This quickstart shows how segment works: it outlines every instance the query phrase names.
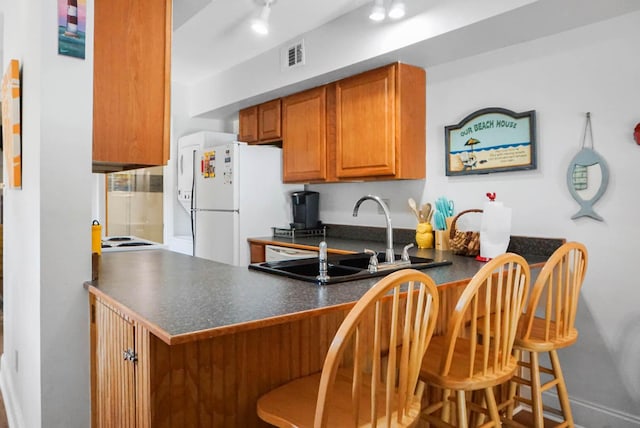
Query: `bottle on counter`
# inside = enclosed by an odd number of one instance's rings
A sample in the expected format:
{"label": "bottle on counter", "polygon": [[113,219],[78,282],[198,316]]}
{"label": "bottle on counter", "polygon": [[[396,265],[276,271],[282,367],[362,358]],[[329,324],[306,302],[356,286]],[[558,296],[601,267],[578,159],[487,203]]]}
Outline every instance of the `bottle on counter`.
{"label": "bottle on counter", "polygon": [[102,242],[102,233],[101,226],[98,220],[93,220],[91,228],[92,236],[92,280],[98,280],[98,274],[101,254]]}

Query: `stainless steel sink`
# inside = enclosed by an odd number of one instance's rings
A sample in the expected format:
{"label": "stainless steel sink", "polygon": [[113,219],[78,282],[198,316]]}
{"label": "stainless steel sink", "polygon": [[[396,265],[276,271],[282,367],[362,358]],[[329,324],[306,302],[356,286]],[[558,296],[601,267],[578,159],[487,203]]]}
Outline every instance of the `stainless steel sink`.
{"label": "stainless steel sink", "polygon": [[[365,253],[357,253],[345,255],[330,255],[328,261],[328,270],[329,280],[321,284],[327,284],[364,279],[374,277],[383,276],[397,270],[406,268],[423,269],[452,264],[450,260],[440,260],[411,256],[408,264],[385,267],[373,273],[368,271],[370,255]],[[319,264],[317,258],[300,259],[250,264],[249,269],[255,270],[310,282],[320,283],[317,279],[319,272]],[[379,264],[383,266],[386,254],[378,254]],[[396,254],[396,259],[400,261],[400,256]]]}

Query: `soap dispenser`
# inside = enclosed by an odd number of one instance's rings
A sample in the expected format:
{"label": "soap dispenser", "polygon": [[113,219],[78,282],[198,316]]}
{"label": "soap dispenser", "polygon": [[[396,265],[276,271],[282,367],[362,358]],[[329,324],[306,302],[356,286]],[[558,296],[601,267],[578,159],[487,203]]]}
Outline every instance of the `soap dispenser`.
{"label": "soap dispenser", "polygon": [[503,203],[495,200],[497,194],[493,193],[487,193],[488,201],[484,203],[480,232],[480,253],[477,257],[478,260],[487,261],[498,256],[506,252],[510,240],[511,228],[511,208],[503,206]]}

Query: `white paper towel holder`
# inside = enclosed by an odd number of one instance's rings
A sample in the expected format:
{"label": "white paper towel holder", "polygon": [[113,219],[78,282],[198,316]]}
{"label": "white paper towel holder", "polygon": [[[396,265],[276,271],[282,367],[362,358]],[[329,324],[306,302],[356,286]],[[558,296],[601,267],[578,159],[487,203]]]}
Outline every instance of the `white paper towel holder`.
{"label": "white paper towel holder", "polygon": [[[507,207],[503,207],[499,202],[500,208],[504,211],[502,214],[503,218],[498,223],[503,227],[493,228],[496,230],[491,230],[487,227],[488,223],[484,222],[493,214],[491,213],[496,211],[491,208],[497,208],[498,203],[495,202],[496,192],[489,192],[485,194],[489,200],[485,205],[483,212],[483,219],[480,234],[480,253],[476,256],[476,260],[484,262],[488,261],[500,254],[506,252],[510,239],[511,217],[511,209]],[[483,253],[483,237],[484,239],[484,246],[485,250]],[[486,240],[493,238],[492,242]],[[506,231],[506,236],[500,236],[505,234]]]}

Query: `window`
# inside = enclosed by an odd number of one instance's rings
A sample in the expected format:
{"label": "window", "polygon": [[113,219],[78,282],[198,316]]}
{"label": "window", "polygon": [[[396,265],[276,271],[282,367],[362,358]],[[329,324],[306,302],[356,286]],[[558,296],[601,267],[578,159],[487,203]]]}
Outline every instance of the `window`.
{"label": "window", "polygon": [[154,167],[107,174],[106,179],[106,236],[133,236],[161,243],[163,242],[163,167]]}

